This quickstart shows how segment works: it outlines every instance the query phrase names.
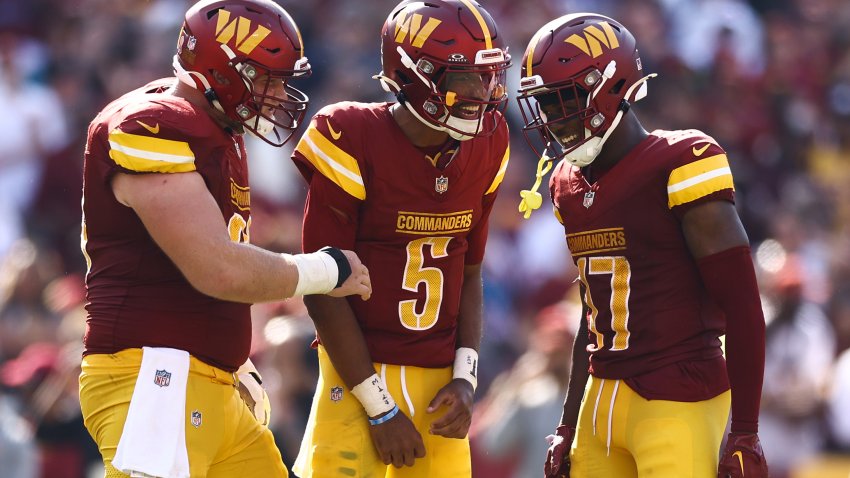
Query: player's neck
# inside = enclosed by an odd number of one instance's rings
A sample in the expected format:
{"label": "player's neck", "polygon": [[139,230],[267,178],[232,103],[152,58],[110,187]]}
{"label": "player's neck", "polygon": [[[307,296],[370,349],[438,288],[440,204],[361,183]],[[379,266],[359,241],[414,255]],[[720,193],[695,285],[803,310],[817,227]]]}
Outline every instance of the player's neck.
{"label": "player's neck", "polygon": [[637,117],[630,110],[622,120],[620,124],[608,139],[599,155],[593,163],[593,169],[601,173],[610,169],[626,156],[641,142],[650,134],[643,127]]}
{"label": "player's neck", "polygon": [[184,99],[196,107],[204,111],[220,126],[224,129],[228,129],[232,131],[239,131],[238,126],[223,113],[212,106],[202,92],[186,84],[181,81],[177,80],[175,86],[170,90],[172,95],[179,97]]}
{"label": "player's neck", "polygon": [[393,118],[405,135],[416,148],[425,148],[443,145],[448,141],[449,136],[446,132],[436,130],[424,124],[406,109],[403,105],[397,103],[392,105],[390,110]]}

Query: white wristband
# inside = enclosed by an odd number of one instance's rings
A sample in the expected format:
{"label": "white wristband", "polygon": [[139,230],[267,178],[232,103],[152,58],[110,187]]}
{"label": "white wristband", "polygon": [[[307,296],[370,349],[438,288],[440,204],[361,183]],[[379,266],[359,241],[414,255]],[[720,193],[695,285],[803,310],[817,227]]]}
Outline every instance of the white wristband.
{"label": "white wristband", "polygon": [[360,402],[369,417],[374,417],[392,410],[396,405],[386,386],[377,374],[373,374],[356,386],[351,390],[353,394]]}
{"label": "white wristband", "polygon": [[469,381],[472,385],[474,391],[477,387],[478,355],[477,351],[471,348],[465,347],[461,347],[456,350],[455,359],[453,369],[453,379],[463,379]]}
{"label": "white wristband", "polygon": [[296,265],[298,272],[298,281],[293,296],[300,296],[314,294],[325,294],[333,290],[337,284],[339,272],[337,264],[334,258],[330,255],[320,251],[315,253],[290,255]]}

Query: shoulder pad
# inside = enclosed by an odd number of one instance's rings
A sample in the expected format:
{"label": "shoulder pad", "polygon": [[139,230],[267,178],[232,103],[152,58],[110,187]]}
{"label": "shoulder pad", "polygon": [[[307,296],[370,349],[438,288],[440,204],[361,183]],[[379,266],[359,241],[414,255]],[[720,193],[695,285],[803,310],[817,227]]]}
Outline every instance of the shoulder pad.
{"label": "shoulder pad", "polygon": [[692,202],[709,195],[727,189],[734,191],[733,177],[729,165],[726,153],[713,138],[697,130],[686,130],[682,131],[668,132],[666,137],[670,146],[671,159],[667,185],[668,207],[672,208],[676,206]]}
{"label": "shoulder pad", "polygon": [[132,113],[121,120],[108,134],[109,156],[121,167],[130,171],[168,173],[195,171],[195,156],[190,144],[191,133],[182,128],[175,127],[175,120],[164,115],[154,109]]}
{"label": "shoulder pad", "polygon": [[324,108],[315,115],[296,147],[294,157],[298,160],[308,163],[310,167],[329,179],[355,198],[362,200],[366,199],[366,191],[358,158],[359,149],[358,144],[362,122],[356,121],[355,114],[362,110],[353,107],[354,103],[338,103]]}

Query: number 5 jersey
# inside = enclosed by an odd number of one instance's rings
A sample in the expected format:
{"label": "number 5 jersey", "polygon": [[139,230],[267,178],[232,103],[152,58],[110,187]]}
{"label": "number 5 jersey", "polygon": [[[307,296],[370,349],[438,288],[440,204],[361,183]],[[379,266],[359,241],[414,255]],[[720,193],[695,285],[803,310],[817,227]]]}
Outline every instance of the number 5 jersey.
{"label": "number 5 jersey", "polygon": [[[354,296],[347,298],[363,331],[373,360],[377,362],[425,367],[444,367],[453,364],[455,349],[455,334],[465,265],[479,264],[483,258],[487,234],[488,216],[508,163],[509,154],[507,125],[496,113],[487,113],[483,130],[492,129],[492,121],[501,123],[493,135],[461,142],[430,156],[413,145],[393,119],[389,103],[368,104],[345,102],[326,107],[316,114],[293,154],[293,159],[310,185],[305,212],[303,235],[303,251],[310,252],[327,245],[355,250],[370,272],[374,292],[368,302]],[[447,155],[451,160],[444,169],[436,167]]]}

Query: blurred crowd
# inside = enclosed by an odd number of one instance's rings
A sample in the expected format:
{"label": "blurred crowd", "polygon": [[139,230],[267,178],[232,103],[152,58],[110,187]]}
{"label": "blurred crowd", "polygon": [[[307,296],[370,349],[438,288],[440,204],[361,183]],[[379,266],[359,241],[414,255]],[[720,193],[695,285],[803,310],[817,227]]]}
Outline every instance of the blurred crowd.
{"label": "blurred crowd", "polygon": [[[841,0],[480,0],[498,22],[514,60],[509,87],[516,91],[520,57],[530,36],[547,21],[568,12],[593,10],[616,18],[636,35],[645,71],[660,73],[649,85],[649,96],[636,106],[650,129],[700,129],[715,137],[726,150],[736,179],[737,205],[753,246],[767,320],[767,358],[760,433],[773,477],[846,477],[850,474],[850,2]],[[88,123],[108,101],[151,80],[170,75],[176,37],[188,0],[0,0],[0,217],[0,474],[0,478],[59,478],[100,477],[103,473],[98,452],[82,424],[77,395],[77,377],[85,325],[84,288],[85,261],[79,250],[82,157]],[[485,267],[486,322],[472,440],[475,477],[539,477],[547,446],[544,439],[557,423],[569,373],[570,347],[580,318],[575,275],[560,227],[545,207],[525,222],[517,211],[518,191],[531,185],[536,161],[524,144],[518,108],[512,103],[507,110],[514,140],[511,163],[493,214]],[[379,30],[396,0],[279,0],[300,25],[314,74],[299,84],[311,95],[310,115],[328,103],[344,100],[382,101],[388,98],[371,76],[380,71]],[[288,466],[297,453],[317,374],[316,355],[308,348],[314,332],[300,300],[254,306],[255,337],[253,354],[273,400],[272,426]],[[299,252],[301,215],[306,190],[289,159],[292,143],[279,150],[251,141],[253,243],[282,252]]]}

